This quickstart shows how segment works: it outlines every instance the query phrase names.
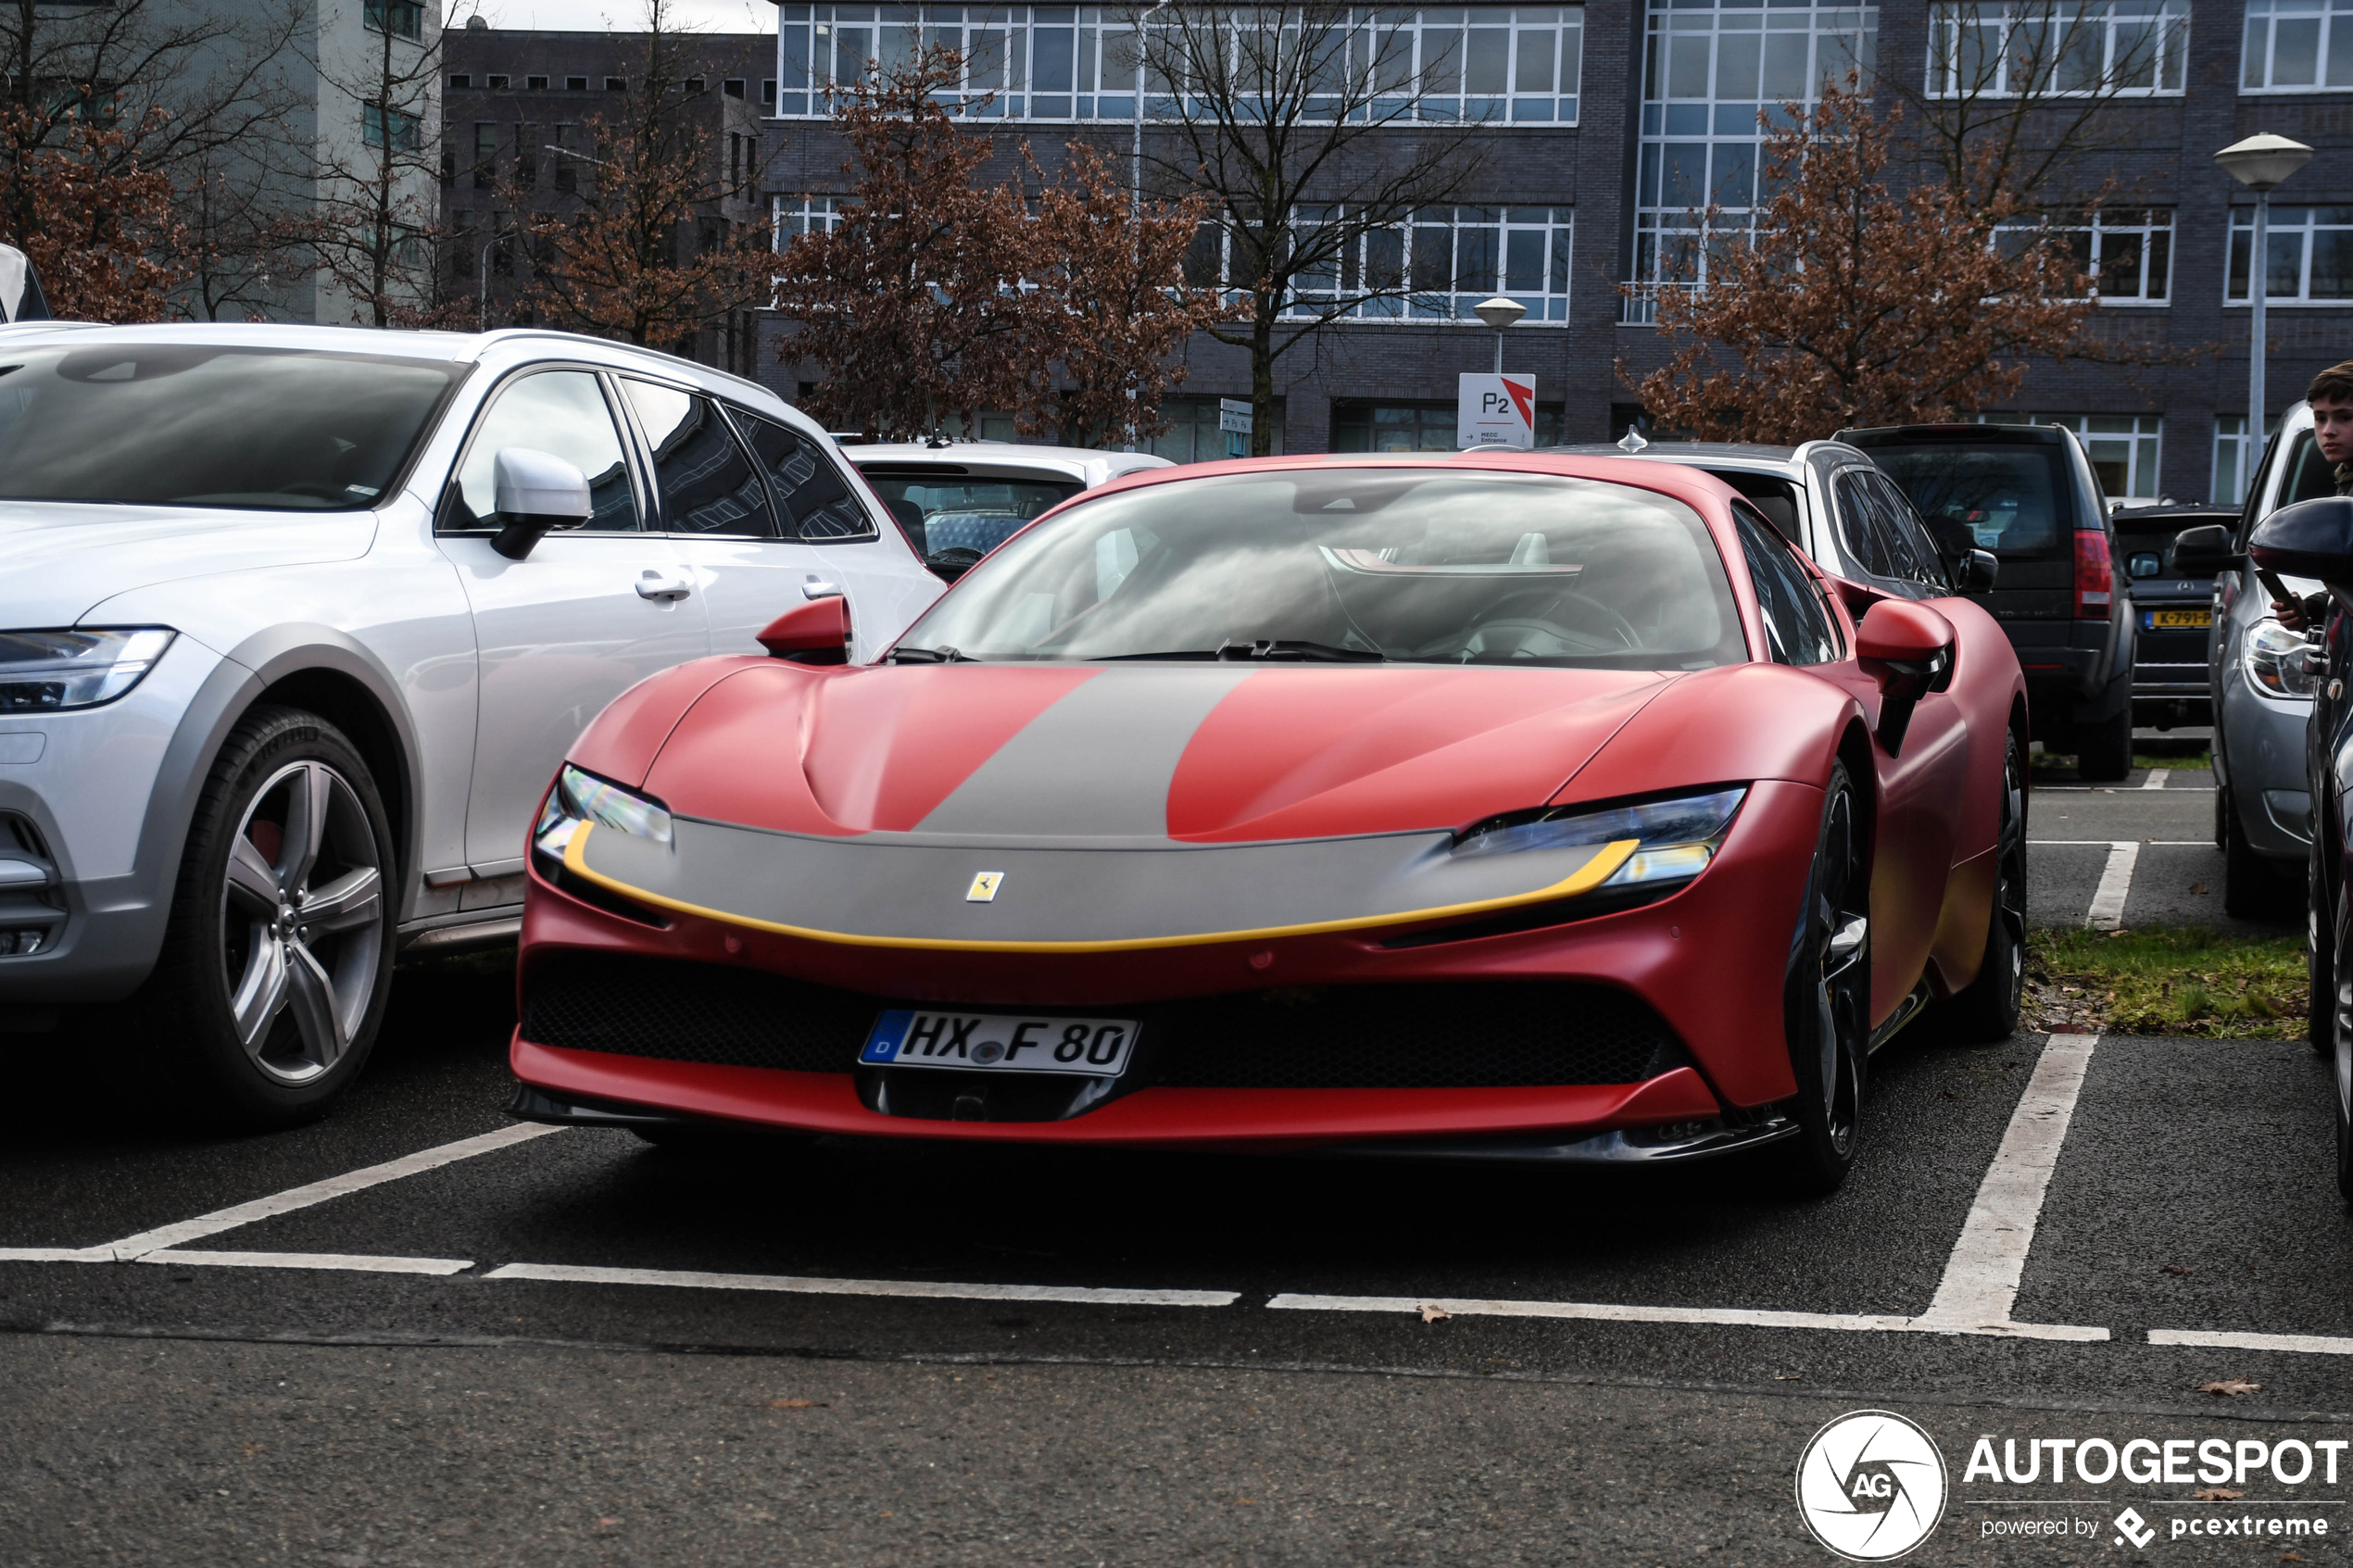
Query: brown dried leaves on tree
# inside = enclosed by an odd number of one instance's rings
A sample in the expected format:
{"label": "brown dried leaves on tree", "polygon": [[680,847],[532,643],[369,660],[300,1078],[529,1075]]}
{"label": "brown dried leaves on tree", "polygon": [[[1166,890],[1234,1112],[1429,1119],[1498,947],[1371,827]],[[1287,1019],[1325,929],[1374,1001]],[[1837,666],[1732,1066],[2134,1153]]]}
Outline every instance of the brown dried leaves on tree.
{"label": "brown dried leaves on tree", "polygon": [[2010,397],[2022,383],[2030,358],[2107,358],[2084,333],[2091,281],[2075,269],[2056,241],[1997,232],[2030,216],[2013,194],[1932,180],[1895,192],[1885,180],[1896,110],[1882,120],[1859,93],[1829,88],[1818,105],[1764,143],[1760,188],[1776,193],[1758,210],[1754,237],[1721,243],[1708,260],[1705,288],[1666,286],[1658,290],[1657,328],[1677,350],[1638,386],[1644,408],[1658,423],[1705,439],[1791,444],[1828,436],[1839,428],[1940,420]]}
{"label": "brown dried leaves on tree", "polygon": [[182,229],[174,215],[170,179],[144,166],[137,155],[134,129],[88,120],[63,127],[39,124],[28,111],[14,107],[0,111],[0,141],[14,144],[14,156],[0,161],[0,211],[8,214],[10,239],[29,257],[53,315],[60,319],[119,323],[160,320],[184,271],[159,257],[176,255],[182,247]]}
{"label": "brown dried leaves on tree", "polygon": [[[982,410],[1013,410],[1020,430],[1087,445],[1151,435],[1163,427],[1156,405],[1183,370],[1167,360],[1194,328],[1223,314],[1214,296],[1184,287],[1181,260],[1202,216],[1199,202],[1136,207],[1102,156],[1075,144],[1062,179],[1049,186],[1023,147],[1022,169],[988,179],[994,140],[963,129],[948,103],[963,73],[954,52],[936,48],[843,89],[833,121],[853,154],[843,169],[855,183],[834,229],[795,239],[779,257],[776,308],[798,328],[781,348],[785,358],[815,360],[826,373],[806,405],[826,426],[904,440],[975,424]],[[1034,207],[1020,186],[1021,172],[1042,184]]]}

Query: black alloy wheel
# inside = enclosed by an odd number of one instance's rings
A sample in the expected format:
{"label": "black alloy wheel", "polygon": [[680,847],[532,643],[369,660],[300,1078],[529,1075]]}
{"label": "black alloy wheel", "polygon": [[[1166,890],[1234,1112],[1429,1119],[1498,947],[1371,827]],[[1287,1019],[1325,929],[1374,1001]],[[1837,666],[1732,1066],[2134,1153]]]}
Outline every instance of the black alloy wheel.
{"label": "black alloy wheel", "polygon": [[1825,1196],[1843,1185],[1856,1159],[1869,1026],[1870,949],[1869,862],[1854,790],[1843,762],[1831,771],[1812,867],[1793,940],[1784,992],[1785,1031],[1797,1085],[1798,1135],[1781,1143],[1791,1188],[1802,1196]]}
{"label": "black alloy wheel", "polygon": [[1996,858],[1996,884],[1984,951],[1976,979],[1949,1003],[1949,1017],[1963,1037],[1982,1044],[2008,1039],[2018,1028],[2023,999],[2023,975],[2027,939],[2027,825],[2023,771],[2018,741],[2013,734],[2006,743]]}
{"label": "black alloy wheel", "polygon": [[315,1117],[358,1075],[371,1049],[388,998],[393,952],[396,853],[385,810],[364,760],[342,733],[314,715],[289,708],[257,708],[233,731],[209,775],[191,823],[161,956],[140,998],[149,1030],[193,1096],[229,1125],[256,1129],[288,1126]]}

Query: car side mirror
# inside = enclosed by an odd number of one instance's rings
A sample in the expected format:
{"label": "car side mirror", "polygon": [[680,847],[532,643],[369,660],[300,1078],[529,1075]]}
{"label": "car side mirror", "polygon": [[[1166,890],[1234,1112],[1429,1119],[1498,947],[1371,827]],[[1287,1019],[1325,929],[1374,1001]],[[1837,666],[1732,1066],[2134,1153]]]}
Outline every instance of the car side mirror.
{"label": "car side mirror", "polygon": [[1857,628],[1856,653],[1861,670],[1879,685],[1882,701],[1875,735],[1891,756],[1898,753],[1917,703],[1930,692],[1942,690],[1950,684],[1957,634],[1948,620],[1924,605],[1904,600],[1881,600],[1870,606]]}
{"label": "car side mirror", "polygon": [[773,657],[811,665],[839,665],[847,663],[851,639],[851,624],[847,599],[834,594],[794,608],[776,618],[756,638]]}
{"label": "car side mirror", "polygon": [[2243,564],[2241,557],[2232,549],[2231,530],[2221,524],[2208,524],[2183,530],[2175,539],[2171,548],[2173,570],[2177,574],[2190,577],[2209,576],[2236,570]]}
{"label": "car side mirror", "polygon": [[2353,498],[2331,496],[2301,502],[2277,509],[2257,525],[2250,538],[2248,554],[2257,565],[2278,574],[2315,578],[2333,587],[2353,587]]}
{"label": "car side mirror", "polygon": [[983,558],[983,552],[966,547],[957,546],[932,553],[925,558],[925,567],[950,583],[955,582]]}
{"label": "car side mirror", "polygon": [[1997,583],[1999,573],[1999,560],[1992,552],[1971,547],[1961,559],[1957,576],[1958,592],[1965,596],[1981,595],[1991,591]]}
{"label": "car side mirror", "polygon": [[579,526],[592,515],[591,493],[586,476],[573,463],[546,452],[521,447],[500,449],[494,460],[494,505],[503,524],[491,547],[506,558],[524,560],[540,538],[553,528]]}

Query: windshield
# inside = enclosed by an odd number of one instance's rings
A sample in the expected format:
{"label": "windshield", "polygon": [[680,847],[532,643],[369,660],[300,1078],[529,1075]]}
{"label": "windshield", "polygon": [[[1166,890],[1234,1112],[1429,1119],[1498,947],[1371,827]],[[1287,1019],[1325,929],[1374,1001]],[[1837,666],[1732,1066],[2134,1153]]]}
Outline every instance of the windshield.
{"label": "windshield", "polygon": [[1870,458],[1906,491],[1921,517],[1931,524],[1953,522],[1969,528],[1976,546],[2007,559],[2068,555],[2071,550],[2064,448],[2057,445],[1971,445],[1938,441],[1917,445],[1869,446]]}
{"label": "windshield", "polygon": [[920,555],[960,547],[986,554],[1045,511],[1085,487],[1077,482],[922,475],[867,470],[868,482],[890,508]]}
{"label": "windshield", "polygon": [[1647,490],[1592,480],[1410,467],[1334,467],[1177,480],[1082,502],[986,559],[905,635],[898,655],[1035,660],[1239,657],[1695,669],[1746,658],[1725,568],[1701,518],[1686,506]]}
{"label": "windshield", "polygon": [[373,507],[393,483],[461,366],[396,358],[188,345],[126,345],[0,354],[0,499],[155,504],[271,510],[353,509]]}

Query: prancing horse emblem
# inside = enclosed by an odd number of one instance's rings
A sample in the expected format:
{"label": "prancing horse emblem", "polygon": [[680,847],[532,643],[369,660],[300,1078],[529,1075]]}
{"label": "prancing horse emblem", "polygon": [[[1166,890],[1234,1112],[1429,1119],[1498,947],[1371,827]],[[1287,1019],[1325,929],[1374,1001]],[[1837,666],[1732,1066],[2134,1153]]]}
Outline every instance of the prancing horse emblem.
{"label": "prancing horse emblem", "polygon": [[1003,872],[985,871],[975,873],[965,895],[965,902],[993,902],[1004,875]]}

